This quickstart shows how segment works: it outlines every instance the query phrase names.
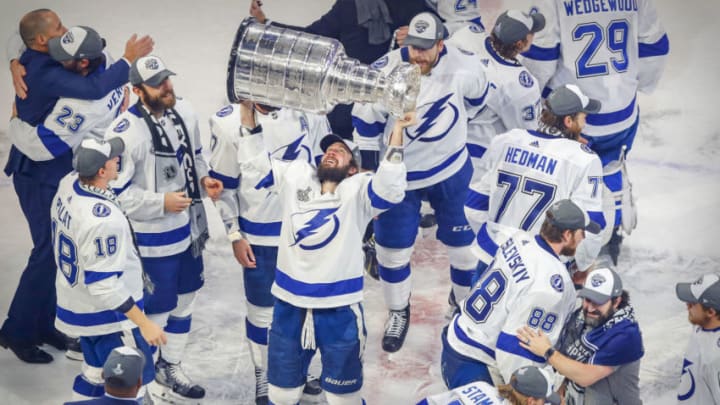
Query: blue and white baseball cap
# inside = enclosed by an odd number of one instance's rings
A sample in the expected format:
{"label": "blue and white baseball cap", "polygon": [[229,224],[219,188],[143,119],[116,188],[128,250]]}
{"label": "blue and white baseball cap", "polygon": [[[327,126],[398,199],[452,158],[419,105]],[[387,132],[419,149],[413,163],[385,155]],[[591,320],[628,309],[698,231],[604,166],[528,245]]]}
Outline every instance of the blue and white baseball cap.
{"label": "blue and white baseball cap", "polygon": [[408,34],[403,44],[421,49],[428,49],[434,46],[437,41],[442,40],[448,37],[448,31],[439,17],[432,13],[428,12],[424,12],[415,16],[411,21],[408,28]]}
{"label": "blue and white baseball cap", "polygon": [[599,100],[590,98],[583,93],[577,85],[567,84],[554,89],[548,96],[547,101],[550,109],[555,115],[559,116],[572,115],[581,112],[592,114],[598,113],[601,108],[601,103]]}
{"label": "blue and white baseball cap", "polygon": [[609,268],[598,268],[590,272],[585,281],[583,288],[578,292],[578,296],[589,300],[598,305],[603,305],[611,299],[621,296],[623,291],[623,286],[620,277],[616,272]]}
{"label": "blue and white baseball cap", "polygon": [[548,403],[555,405],[560,405],[561,401],[560,396],[553,390],[553,379],[549,372],[534,366],[526,366],[518,369],[512,374],[510,384],[516,391],[525,396],[539,399],[543,399]]}
{"label": "blue and white baseball cap", "polygon": [[677,296],[681,301],[689,303],[699,303],[707,307],[720,311],[720,275],[714,273],[710,273],[702,276],[692,283],[676,283],[676,292]]}
{"label": "blue and white baseball cap", "polygon": [[519,10],[515,10],[511,9],[504,12],[498,17],[492,32],[498,40],[504,44],[512,44],[518,41],[526,38],[529,33],[535,33],[541,31],[545,26],[545,17],[540,13],[528,14]]}
{"label": "blue and white baseball cap", "polygon": [[71,60],[88,59],[94,59],[103,55],[103,50],[106,44],[104,39],[92,28],[84,26],[76,26],[71,28],[62,36],[50,39],[48,42],[49,53],[52,58],[59,62]]}
{"label": "blue and white baseball cap", "polygon": [[107,161],[121,155],[125,146],[122,138],[114,137],[106,141],[102,141],[91,138],[83,140],[74,154],[73,162],[73,166],[80,176],[88,177],[96,175],[100,168],[104,167]]}
{"label": "blue and white baseball cap", "polygon": [[163,61],[158,57],[153,55],[149,55],[136,60],[131,67],[129,75],[129,80],[132,85],[137,86],[141,84],[145,84],[151,87],[157,87],[167,78],[175,73],[167,69]]}

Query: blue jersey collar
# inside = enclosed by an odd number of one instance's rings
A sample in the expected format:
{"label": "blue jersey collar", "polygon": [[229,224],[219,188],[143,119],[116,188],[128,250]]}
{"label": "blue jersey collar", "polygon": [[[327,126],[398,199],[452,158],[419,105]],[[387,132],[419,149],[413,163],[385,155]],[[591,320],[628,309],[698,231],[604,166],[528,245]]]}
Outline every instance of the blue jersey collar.
{"label": "blue jersey collar", "polygon": [[535,235],[535,239],[538,245],[543,249],[559,260],[558,256],[552,248],[540,235]]}

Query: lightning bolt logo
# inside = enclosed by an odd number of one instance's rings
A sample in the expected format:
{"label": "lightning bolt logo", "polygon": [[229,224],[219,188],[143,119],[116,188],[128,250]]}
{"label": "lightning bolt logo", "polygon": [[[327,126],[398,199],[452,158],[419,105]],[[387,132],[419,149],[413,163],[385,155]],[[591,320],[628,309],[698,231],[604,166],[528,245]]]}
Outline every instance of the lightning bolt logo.
{"label": "lightning bolt logo", "polygon": [[[316,250],[325,246],[335,237],[339,229],[339,221],[335,213],[339,208],[331,208],[329,209],[319,209],[311,219],[304,223],[303,227],[296,231],[295,236],[295,243],[290,246],[298,245],[300,247],[305,250]],[[300,242],[313,235],[317,234],[320,228],[332,220],[333,222],[333,228],[328,237],[317,243],[308,245],[300,243]],[[306,213],[298,214],[300,215],[308,214]]]}
{"label": "lightning bolt logo", "polygon": [[[411,134],[409,130],[405,128],[405,134],[412,140],[418,140],[422,142],[431,142],[436,141],[442,138],[453,128],[459,117],[458,110],[453,104],[448,101],[454,93],[450,93],[445,96],[433,102],[423,115],[421,118],[421,122]],[[448,128],[440,133],[440,134],[429,137],[423,136],[435,127],[441,114],[446,110],[448,106],[451,108],[454,114],[454,118]],[[431,131],[436,133],[439,131]]]}
{"label": "lightning bolt logo", "polygon": [[308,148],[301,144],[304,138],[305,140],[305,135],[302,135],[288,145],[280,148],[275,152],[277,152],[285,148],[285,152],[283,154],[280,159],[288,162],[292,161],[296,159],[300,156],[301,148]]}
{"label": "lightning bolt logo", "polygon": [[678,394],[678,400],[683,401],[687,400],[694,395],[695,387],[695,381],[692,372],[688,367],[694,363],[686,359],[683,359],[683,364],[681,378],[682,379],[685,374],[688,374],[690,378],[690,387],[685,394]]}

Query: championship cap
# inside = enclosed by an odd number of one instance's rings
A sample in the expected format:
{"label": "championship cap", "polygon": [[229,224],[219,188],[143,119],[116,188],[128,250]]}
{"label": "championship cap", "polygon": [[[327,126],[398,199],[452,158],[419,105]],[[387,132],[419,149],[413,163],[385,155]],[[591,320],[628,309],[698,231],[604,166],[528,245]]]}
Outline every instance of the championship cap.
{"label": "championship cap", "polygon": [[48,41],[49,54],[56,61],[61,62],[70,60],[89,59],[94,59],[103,55],[103,50],[106,44],[104,39],[92,28],[83,26],[76,26],[69,29],[65,34],[60,37],[53,38]]}
{"label": "championship cap", "polygon": [[550,109],[555,115],[560,116],[571,115],[580,112],[594,114],[600,111],[601,103],[599,100],[588,98],[576,85],[568,84],[557,88],[551,92],[547,99]]}
{"label": "championship cap", "polygon": [[145,358],[142,352],[135,348],[127,346],[121,346],[112,350],[108,358],[104,364],[102,373],[105,382],[105,386],[121,389],[135,387],[141,378],[145,362]]}
{"label": "championship cap", "polygon": [[129,75],[129,80],[132,85],[137,86],[141,84],[145,84],[151,87],[157,87],[167,78],[175,73],[167,69],[162,60],[158,56],[149,55],[138,59],[132,64]]}
{"label": "championship cap", "polygon": [[720,311],[720,275],[715,273],[711,273],[702,276],[693,283],[676,283],[676,294],[681,301],[689,303],[699,303],[707,307]]}
{"label": "championship cap", "polygon": [[324,153],[333,143],[342,142],[346,147],[353,157],[356,162],[357,162],[358,168],[361,167],[361,157],[360,150],[357,144],[349,140],[343,138],[338,135],[331,133],[322,138],[320,144],[321,149]]}
{"label": "championship cap", "polygon": [[583,287],[578,293],[578,297],[586,298],[598,305],[602,305],[612,298],[618,297],[622,295],[623,287],[620,277],[616,272],[609,268],[599,268],[590,272],[586,279]]}
{"label": "championship cap", "polygon": [[526,366],[518,369],[512,374],[510,385],[521,394],[528,397],[543,399],[547,402],[553,405],[559,405],[561,402],[559,395],[553,389],[553,379],[547,371],[534,366]]}
{"label": "championship cap", "polygon": [[545,16],[539,13],[528,14],[518,10],[511,9],[504,12],[498,17],[492,32],[498,40],[504,44],[512,44],[520,40],[525,39],[529,33],[535,33],[541,31],[545,26]]}
{"label": "championship cap", "polygon": [[103,167],[107,161],[122,154],[124,150],[124,141],[120,138],[116,137],[105,141],[100,141],[91,138],[83,140],[74,155],[73,166],[80,176],[88,177],[96,175],[98,170]]}
{"label": "championship cap", "polygon": [[589,218],[588,214],[569,199],[566,199],[557,201],[550,206],[546,214],[551,224],[556,227],[563,230],[570,230],[583,229],[591,233],[596,234],[600,233],[601,229],[600,225]]}
{"label": "championship cap", "polygon": [[414,17],[410,22],[407,36],[404,42],[405,45],[411,45],[416,48],[423,49],[428,49],[434,46],[437,41],[447,38],[449,34],[446,28],[438,16],[429,12],[422,12]]}

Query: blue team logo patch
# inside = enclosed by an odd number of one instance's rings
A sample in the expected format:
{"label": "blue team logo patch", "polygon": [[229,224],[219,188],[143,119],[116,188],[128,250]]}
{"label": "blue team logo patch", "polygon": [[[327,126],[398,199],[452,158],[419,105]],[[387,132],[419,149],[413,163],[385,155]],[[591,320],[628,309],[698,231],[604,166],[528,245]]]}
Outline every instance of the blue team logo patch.
{"label": "blue team logo patch", "polygon": [[378,69],[385,67],[388,64],[389,58],[387,55],[385,55],[371,64],[371,67]]}
{"label": "blue team logo patch", "polygon": [[445,137],[452,129],[459,119],[459,110],[450,100],[454,93],[450,93],[445,96],[433,102],[427,103],[417,108],[418,124],[404,129],[404,133],[411,141],[428,142],[433,142],[438,141]]}
{"label": "blue team logo patch", "polygon": [[474,33],[479,34],[479,33],[483,33],[484,31],[481,27],[475,24],[471,24],[469,27],[469,30]]}
{"label": "blue team logo patch", "polygon": [[229,106],[224,107],[216,113],[216,116],[220,117],[224,117],[230,115],[233,111],[233,106],[229,105]]}
{"label": "blue team logo patch", "polygon": [[414,26],[416,32],[421,34],[430,26],[429,22],[423,20],[419,20]]}
{"label": "blue team logo patch", "polygon": [[295,241],[291,246],[298,246],[305,250],[317,250],[329,244],[337,234],[339,230],[339,220],[336,214],[337,208],[331,208],[327,209],[317,209],[299,213],[293,214],[291,220],[294,231],[294,237]]}
{"label": "blue team logo patch", "polygon": [[149,70],[155,70],[159,69],[159,63],[157,59],[153,58],[150,58],[145,61],[145,68]]}
{"label": "blue team logo patch", "polygon": [[596,288],[600,286],[606,282],[607,281],[605,277],[600,274],[594,274],[591,278],[591,285]]}
{"label": "blue team logo patch", "polygon": [[557,274],[554,274],[550,279],[550,284],[552,288],[561,293],[563,292],[564,288],[564,284],[563,280],[561,276]]}
{"label": "blue team logo patch", "polygon": [[129,128],[130,124],[128,119],[124,118],[113,128],[113,132],[120,133],[125,131]]}
{"label": "blue team logo patch", "polygon": [[110,215],[111,211],[110,207],[102,203],[97,203],[93,206],[92,211],[93,215],[97,217],[106,217]]}
{"label": "blue team logo patch", "polygon": [[530,88],[534,85],[534,81],[532,75],[528,72],[524,70],[519,74],[519,82],[523,87]]}
{"label": "blue team logo patch", "polygon": [[581,143],[580,145],[581,149],[582,150],[590,154],[594,154],[596,153],[585,144]]}
{"label": "blue team logo patch", "polygon": [[62,38],[62,43],[66,45],[74,42],[74,36],[72,32],[70,31],[68,31]]}

